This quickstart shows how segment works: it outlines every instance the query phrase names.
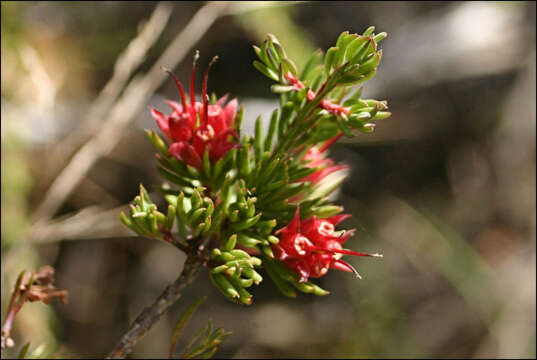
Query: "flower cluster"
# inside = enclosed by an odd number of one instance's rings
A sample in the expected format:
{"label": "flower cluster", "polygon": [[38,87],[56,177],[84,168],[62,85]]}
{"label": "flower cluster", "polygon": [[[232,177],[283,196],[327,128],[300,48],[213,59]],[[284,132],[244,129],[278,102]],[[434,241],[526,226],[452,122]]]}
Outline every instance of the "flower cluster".
{"label": "flower cluster", "polygon": [[165,100],[173,111],[168,117],[154,108],[150,108],[152,116],[167,139],[171,144],[168,152],[173,156],[189,165],[198,168],[202,168],[202,161],[205,151],[208,150],[210,159],[214,161],[225,155],[231,149],[239,146],[237,143],[238,135],[233,126],[238,104],[236,98],[225,104],[228,95],[222,97],[214,104],[208,104],[207,93],[207,86],[209,66],[205,74],[202,86],[202,103],[195,100],[195,61],[191,71],[190,94],[190,102],[188,102],[185,92],[181,83],[174,74],[170,72],[178,88],[181,99],[181,104],[170,100]]}
{"label": "flower cluster", "polygon": [[382,257],[378,254],[369,254],[343,249],[343,245],[355,230],[342,231],[336,232],[335,227],[342,221],[350,216],[346,214],[338,215],[324,219],[320,219],[315,216],[301,221],[298,208],[295,217],[287,226],[276,231],[281,241],[273,246],[276,257],[291,269],[300,275],[300,282],[306,282],[309,277],[316,278],[324,276],[330,268],[354,273],[359,278],[360,274],[348,263],[341,259],[342,255],[367,256]]}
{"label": "flower cluster", "polygon": [[386,102],[361,98],[361,88],[353,89],[354,85],[367,81],[375,75],[383,51],[376,49],[386,33],[375,34],[372,26],[361,35],[345,32],[340,35],[335,46],[329,49],[323,57],[321,52],[315,52],[300,72],[276,38],[272,35],[259,47],[253,46],[259,61],[254,61],[254,67],[274,81],[271,90],[280,94],[280,108],[274,110],[266,128],[261,117],[256,118],[253,136],[239,132],[244,109],[239,110],[236,98],[226,103],[227,96],[209,101],[207,94],[208,75],[211,63],[204,74],[200,102],[195,99],[195,60],[192,68],[189,97],[175,75],[168,71],[178,87],[181,102],[166,100],[172,111],[168,116],[151,107],[151,112],[167,143],[155,132],[148,132],[148,136],[159,152],[157,156],[159,173],[169,182],[159,188],[168,204],[167,212],[160,212],[143,186],[131,207],[130,215],[120,215],[124,224],[141,235],[160,239],[172,244],[209,268],[209,275],[215,286],[224,296],[238,303],[252,304],[252,295],[246,289],[261,282],[263,277],[258,269],[262,267],[283,294],[290,297],[296,296],[296,290],[317,295],[329,294],[311,280],[325,275],[332,269],[359,274],[352,265],[341,258],[345,255],[358,256],[382,256],[349,250],[343,247],[355,230],[336,230],[336,226],[351,215],[343,214],[343,207],[330,203],[331,195],[345,178],[339,175],[348,168],[328,157],[327,151],[341,136],[352,136],[357,132],[370,133],[375,128],[372,122],[390,117]]}

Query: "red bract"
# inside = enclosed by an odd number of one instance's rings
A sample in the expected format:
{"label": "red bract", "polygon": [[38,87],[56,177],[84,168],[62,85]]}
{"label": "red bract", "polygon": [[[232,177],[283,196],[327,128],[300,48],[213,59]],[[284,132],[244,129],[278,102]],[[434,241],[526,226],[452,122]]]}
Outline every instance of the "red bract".
{"label": "red bract", "polygon": [[209,157],[211,161],[215,161],[222,157],[231,149],[240,146],[237,144],[238,136],[237,132],[233,127],[235,117],[237,112],[238,103],[235,98],[224,105],[227,99],[227,95],[219,99],[215,104],[209,105],[207,99],[207,88],[208,74],[211,63],[205,73],[202,86],[202,102],[197,102],[195,98],[195,61],[192,67],[190,86],[190,101],[189,103],[181,83],[174,74],[168,71],[173,78],[178,88],[181,98],[181,104],[170,100],[165,101],[174,111],[168,116],[153,108],[149,108],[153,117],[171,145],[168,150],[170,154],[187,164],[198,168],[202,168],[202,161],[205,151],[209,149]]}
{"label": "red bract", "polygon": [[335,226],[351,215],[346,214],[333,216],[325,219],[320,219],[314,216],[301,222],[298,208],[295,216],[289,224],[275,233],[279,236],[280,242],[272,246],[276,258],[300,275],[300,282],[306,282],[309,277],[316,278],[323,277],[331,268],[354,273],[357,277],[361,277],[356,270],[348,263],[340,259],[344,254],[358,256],[372,256],[379,257],[383,255],[362,253],[344,249],[342,245],[353,234],[354,230],[335,232]]}

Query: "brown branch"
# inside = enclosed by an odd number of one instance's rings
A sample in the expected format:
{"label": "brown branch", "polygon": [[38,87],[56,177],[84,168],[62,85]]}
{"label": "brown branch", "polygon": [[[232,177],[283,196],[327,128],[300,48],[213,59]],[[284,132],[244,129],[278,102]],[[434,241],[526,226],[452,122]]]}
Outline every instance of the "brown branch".
{"label": "brown branch", "polygon": [[113,350],[108,354],[107,358],[124,358],[131,352],[134,346],[145,334],[176,301],[181,297],[183,289],[195,279],[202,264],[202,259],[196,256],[189,255],[186,260],[181,274],[175,282],[167,287],[161,295],[156,300],[153,304],[145,308],[139,316],[134,321]]}

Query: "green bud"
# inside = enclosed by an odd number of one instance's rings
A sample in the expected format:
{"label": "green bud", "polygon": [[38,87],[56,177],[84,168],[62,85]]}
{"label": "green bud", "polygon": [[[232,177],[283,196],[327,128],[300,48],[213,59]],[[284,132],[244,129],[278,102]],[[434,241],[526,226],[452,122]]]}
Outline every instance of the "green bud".
{"label": "green bud", "polygon": [[254,283],[253,279],[249,278],[247,279],[242,278],[234,277],[234,281],[238,284],[237,285],[243,288],[247,288],[253,285]]}
{"label": "green bud", "polygon": [[305,293],[313,293],[314,291],[314,287],[307,283],[293,282],[292,281],[292,285],[296,287],[299,290]]}
{"label": "green bud", "polygon": [[378,43],[387,37],[387,33],[386,32],[382,32],[380,33],[375,36],[374,37],[374,41]]}
{"label": "green bud", "polygon": [[241,283],[237,278],[231,277],[229,280],[233,285],[238,292],[240,296],[239,301],[244,304],[249,305],[252,303],[252,296],[249,292],[245,290]]}
{"label": "green bud", "polygon": [[212,217],[208,215],[205,221],[205,226],[203,230],[202,229],[202,233],[206,233],[207,232],[211,229],[212,223]]}
{"label": "green bud", "polygon": [[233,249],[235,250],[230,250],[229,253],[233,255],[235,258],[240,259],[246,258],[246,259],[250,258],[250,255],[246,252],[242,250],[238,249]]}
{"label": "green bud", "polygon": [[234,249],[237,242],[237,234],[232,234],[225,242],[222,247],[224,250],[229,251]]}
{"label": "green bud", "polygon": [[187,216],[188,223],[192,226],[196,226],[196,225],[198,221],[206,211],[206,208],[199,208],[197,209],[193,208],[189,213]]}
{"label": "green bud", "polygon": [[203,202],[201,195],[197,189],[195,189],[191,197],[191,201],[192,207],[194,209],[200,208],[198,207],[202,206]]}
{"label": "green bud", "polygon": [[200,222],[199,224],[195,226],[193,232],[194,236],[199,236],[204,230],[207,226],[208,225],[204,222]]}
{"label": "green bud", "polygon": [[380,111],[379,110],[371,120],[383,120],[391,116],[391,112]]}
{"label": "green bud", "polygon": [[237,241],[238,241],[240,245],[251,248],[257,248],[257,245],[261,243],[261,241],[257,239],[250,237],[241,233],[238,236]]}
{"label": "green bud", "polygon": [[226,275],[231,276],[232,276],[236,273],[237,269],[237,267],[233,266],[229,267],[224,271]]}
{"label": "green bud", "polygon": [[211,253],[211,259],[214,260],[218,258],[222,255],[222,252],[217,248],[213,248],[212,252]]}
{"label": "green bud", "polygon": [[374,33],[375,27],[373,26],[371,26],[367,28],[364,32],[362,36],[369,36]]}
{"label": "green bud", "polygon": [[229,219],[234,223],[236,223],[240,220],[239,215],[239,210],[233,210],[229,215]]}
{"label": "green bud", "polygon": [[248,218],[239,222],[234,222],[236,223],[231,224],[231,226],[235,231],[239,231],[244,230],[256,224],[259,220],[262,214],[258,213],[256,216]]}
{"label": "green bud", "polygon": [[247,269],[243,269],[243,274],[247,277],[253,280],[253,282],[257,285],[263,280],[262,276],[256,271],[254,269],[248,268]]}
{"label": "green bud", "polygon": [[254,266],[261,266],[262,264],[262,263],[261,259],[253,256],[251,257],[250,258],[250,263]]}
{"label": "green bud", "polygon": [[316,215],[321,218],[324,218],[332,216],[337,214],[344,210],[342,206],[332,205],[324,205],[313,210]]}
{"label": "green bud", "polygon": [[317,285],[313,283],[309,283],[313,286],[313,294],[317,295],[318,296],[324,296],[330,294],[330,292],[326,290],[323,289]]}
{"label": "green bud", "polygon": [[235,256],[233,256],[230,252],[224,251],[222,252],[221,252],[220,256],[223,261],[228,262],[230,261],[235,260]]}
{"label": "green bud", "polygon": [[269,235],[268,237],[268,241],[273,244],[278,244],[279,242],[279,238],[275,237],[277,236]]}
{"label": "green bud", "polygon": [[240,294],[226,278],[226,277],[221,274],[210,274],[210,276],[217,288],[227,297],[232,299],[241,297],[240,296]]}
{"label": "green bud", "polygon": [[213,274],[217,274],[222,272],[228,269],[229,268],[228,266],[224,264],[225,265],[221,265],[213,268],[209,271]]}
{"label": "green bud", "polygon": [[272,250],[270,246],[263,246],[262,249],[263,253],[268,257],[272,259],[274,258],[274,255]]}

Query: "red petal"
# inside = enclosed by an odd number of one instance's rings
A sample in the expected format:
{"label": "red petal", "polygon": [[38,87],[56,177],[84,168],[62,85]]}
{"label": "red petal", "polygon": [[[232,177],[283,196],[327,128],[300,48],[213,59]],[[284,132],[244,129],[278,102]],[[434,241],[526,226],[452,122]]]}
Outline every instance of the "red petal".
{"label": "red petal", "polygon": [[300,232],[300,213],[299,206],[297,206],[297,207],[294,218],[292,220],[287,226],[276,231],[275,234],[277,235],[280,233],[285,234],[283,235],[290,234],[295,234]]}
{"label": "red petal", "polygon": [[217,100],[216,105],[221,106],[219,107],[223,107],[223,105],[226,101],[229,96],[229,93],[226,94],[219,99]]}
{"label": "red petal", "polygon": [[192,137],[192,130],[190,125],[187,120],[181,119],[176,120],[172,118],[169,122],[169,127],[170,133],[172,137],[175,141],[189,141]]}
{"label": "red petal", "polygon": [[182,161],[184,161],[181,154],[183,149],[187,144],[183,142],[176,142],[172,144],[171,144],[168,150],[170,154],[171,155]]}
{"label": "red petal", "polygon": [[339,223],[348,218],[352,216],[349,214],[338,214],[340,215],[335,215],[325,219],[335,226],[337,226]]}
{"label": "red petal", "polygon": [[348,263],[342,260],[338,260],[331,264],[331,268],[343,271],[349,272],[353,272],[355,275],[357,277],[361,279],[361,277],[360,275],[355,268]]}
{"label": "red petal", "polygon": [[171,136],[169,129],[169,123],[168,118],[164,114],[152,107],[149,107],[152,116],[163,133],[169,136]]}
{"label": "red petal", "polygon": [[321,169],[299,180],[299,181],[304,182],[308,181],[314,183],[312,184],[316,184],[318,183],[327,176],[337,171],[348,168],[348,166],[344,165],[334,165],[336,166],[332,166]]}
{"label": "red petal", "polygon": [[182,151],[182,155],[184,159],[185,163],[186,163],[199,169],[203,168],[202,167],[202,162],[201,158],[194,148],[190,145],[187,145]]}
{"label": "red petal", "polygon": [[348,239],[349,238],[355,233],[355,229],[351,229],[351,230],[346,231],[337,239],[341,245],[342,244],[345,243]]}
{"label": "red petal", "polygon": [[326,141],[323,145],[319,150],[322,154],[324,152],[335,142],[344,134],[340,131],[337,135],[330,139]]}
{"label": "red petal", "polygon": [[224,110],[226,122],[227,127],[232,127],[234,122],[235,117],[237,112],[238,104],[238,102],[236,98],[234,98],[225,106]]}
{"label": "red petal", "polygon": [[164,100],[179,116],[183,113],[183,106],[176,102],[171,100],[166,100],[168,99]]}

